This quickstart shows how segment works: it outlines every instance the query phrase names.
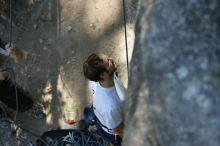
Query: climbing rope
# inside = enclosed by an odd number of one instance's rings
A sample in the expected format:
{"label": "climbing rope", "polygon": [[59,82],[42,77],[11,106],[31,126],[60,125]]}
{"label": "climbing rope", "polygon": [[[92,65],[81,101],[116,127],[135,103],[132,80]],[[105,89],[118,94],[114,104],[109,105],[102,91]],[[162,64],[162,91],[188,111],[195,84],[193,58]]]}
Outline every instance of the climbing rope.
{"label": "climbing rope", "polygon": [[56,146],[63,146],[65,144],[71,144],[71,146],[94,146],[92,145],[97,146],[107,146],[107,143],[102,139],[100,139],[100,141],[95,138],[89,131],[73,131],[71,134],[71,132],[67,135],[64,137],[63,136],[60,140],[59,139],[55,145]]}
{"label": "climbing rope", "polygon": [[[40,140],[42,141],[40,142],[44,142],[43,143],[48,145],[44,145],[46,146],[50,146],[47,144],[48,143],[44,140],[38,135],[34,133],[27,129],[26,129],[23,127],[18,123],[16,123],[18,122],[11,119],[8,119],[8,121],[12,124],[14,124],[17,128],[15,129],[19,128],[24,131],[30,134]],[[0,138],[1,140],[1,136]]]}
{"label": "climbing rope", "polygon": [[[40,139],[38,139],[38,144],[41,146],[47,146],[51,145],[56,146],[67,146],[65,145],[74,146],[108,146],[108,142],[106,141],[102,138],[101,137],[97,138],[90,131],[86,129],[87,130],[68,130],[68,132],[63,136],[57,137],[53,137],[53,138],[49,136],[50,135],[48,132],[48,135],[46,134]],[[53,132],[55,131],[51,131],[49,132]],[[46,140],[43,139],[45,138]],[[50,141],[47,141],[48,140]]]}
{"label": "climbing rope", "polygon": [[124,23],[124,28],[125,32],[124,30],[125,34],[124,32],[125,36],[125,40],[126,52],[126,56],[127,70],[128,78],[129,80],[130,72],[129,74],[129,69],[128,54],[128,47],[127,43],[128,45],[127,41],[128,43],[127,38],[127,34],[126,19],[126,6],[125,8],[126,4],[125,6],[125,0],[123,0],[123,9]]}
{"label": "climbing rope", "polygon": [[12,68],[7,68],[3,70],[6,71],[10,71],[12,82],[14,84],[14,88],[16,100],[16,109],[15,114],[13,120],[16,121],[18,112],[18,101],[19,103],[18,98],[17,87],[16,83],[16,79],[14,71]]}
{"label": "climbing rope", "polygon": [[11,46],[12,40],[12,0],[10,0],[10,28],[9,39],[9,43]]}
{"label": "climbing rope", "polygon": [[[10,26],[9,41],[9,45],[12,45],[12,0],[10,0]],[[18,100],[17,87],[15,83],[14,85],[15,90],[16,102],[16,111],[14,117],[14,121],[18,120],[17,119],[18,109]],[[14,69],[9,68],[10,72],[11,71],[14,83],[16,82],[16,79],[15,74],[13,70]]]}

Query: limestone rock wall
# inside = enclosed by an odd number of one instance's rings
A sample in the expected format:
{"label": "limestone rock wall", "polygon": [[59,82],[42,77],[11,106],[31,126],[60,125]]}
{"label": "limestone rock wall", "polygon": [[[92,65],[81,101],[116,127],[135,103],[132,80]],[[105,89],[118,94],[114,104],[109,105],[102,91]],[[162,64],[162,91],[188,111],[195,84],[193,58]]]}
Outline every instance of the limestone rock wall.
{"label": "limestone rock wall", "polygon": [[220,2],[216,0],[211,1],[203,0],[179,0],[175,1],[171,0],[142,0],[140,5],[136,23],[136,36],[134,50],[131,63],[131,74],[129,82],[129,97],[125,105],[125,123],[124,146],[132,146],[136,145],[141,146],[220,146],[220,82],[220,67],[219,63],[220,59],[220,12],[219,14]]}

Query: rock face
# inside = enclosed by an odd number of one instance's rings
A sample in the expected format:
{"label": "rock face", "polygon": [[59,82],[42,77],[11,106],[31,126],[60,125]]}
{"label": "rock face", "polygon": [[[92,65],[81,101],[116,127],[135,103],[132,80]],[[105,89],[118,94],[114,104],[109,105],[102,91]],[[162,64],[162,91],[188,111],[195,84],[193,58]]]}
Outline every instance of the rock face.
{"label": "rock face", "polygon": [[220,63],[220,1],[216,0],[211,1],[203,0],[180,0],[176,1],[170,0],[141,0],[136,22],[136,37],[134,50],[131,63],[131,71],[129,83],[128,99],[125,104],[125,117],[124,146],[216,146],[220,145]]}

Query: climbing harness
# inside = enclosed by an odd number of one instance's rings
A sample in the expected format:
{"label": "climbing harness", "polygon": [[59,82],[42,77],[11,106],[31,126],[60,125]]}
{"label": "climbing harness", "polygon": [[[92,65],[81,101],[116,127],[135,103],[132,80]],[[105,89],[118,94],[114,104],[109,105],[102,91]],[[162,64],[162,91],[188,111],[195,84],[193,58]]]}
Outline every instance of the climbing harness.
{"label": "climbing harness", "polygon": [[101,123],[95,115],[93,108],[93,106],[89,107],[86,107],[84,110],[84,119],[87,124],[92,125],[98,124],[99,125],[103,128],[105,128],[107,131],[111,133],[111,129],[110,129]]}
{"label": "climbing harness", "polygon": [[[107,141],[111,142],[112,144],[116,144],[117,146],[121,146],[122,139],[121,136],[118,135],[112,132],[113,131],[101,123],[97,117],[95,115],[94,111],[93,106],[89,107],[86,107],[84,110],[84,120],[88,125],[93,126],[93,124],[96,128],[98,133]],[[106,130],[103,130],[104,129]],[[107,131],[109,132],[106,132]]]}

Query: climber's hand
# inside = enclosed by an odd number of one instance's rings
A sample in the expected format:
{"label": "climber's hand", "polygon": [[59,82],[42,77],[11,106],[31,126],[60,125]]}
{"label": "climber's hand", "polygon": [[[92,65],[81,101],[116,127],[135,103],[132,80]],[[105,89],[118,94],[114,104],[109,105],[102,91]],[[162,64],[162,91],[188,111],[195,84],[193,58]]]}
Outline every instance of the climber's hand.
{"label": "climber's hand", "polygon": [[23,57],[23,52],[19,49],[13,44],[6,44],[6,46],[5,47],[8,53],[8,56],[15,60],[15,62],[19,62]]}

